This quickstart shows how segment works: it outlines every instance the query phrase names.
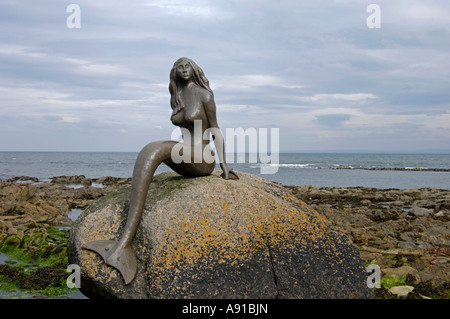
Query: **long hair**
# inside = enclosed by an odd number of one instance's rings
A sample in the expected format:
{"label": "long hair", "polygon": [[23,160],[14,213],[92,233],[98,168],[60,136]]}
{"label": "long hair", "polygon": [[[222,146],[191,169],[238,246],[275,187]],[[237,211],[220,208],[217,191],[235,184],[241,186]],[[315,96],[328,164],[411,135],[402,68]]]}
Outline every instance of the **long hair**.
{"label": "long hair", "polygon": [[188,58],[182,57],[175,62],[170,72],[170,76],[169,91],[171,95],[171,106],[174,115],[180,111],[180,110],[184,108],[184,103],[181,97],[181,84],[176,75],[176,70],[179,63],[183,62],[187,62],[191,65],[193,72],[193,82],[197,85],[207,90],[212,94],[213,93],[209,86],[209,82],[205,75],[203,71],[195,62]]}

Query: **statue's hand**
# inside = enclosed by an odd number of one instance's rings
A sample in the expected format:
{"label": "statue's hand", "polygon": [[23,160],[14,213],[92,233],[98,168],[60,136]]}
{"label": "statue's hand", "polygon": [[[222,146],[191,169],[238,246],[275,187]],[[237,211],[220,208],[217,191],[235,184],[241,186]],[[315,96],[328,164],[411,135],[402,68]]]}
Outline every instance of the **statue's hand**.
{"label": "statue's hand", "polygon": [[223,172],[221,175],[221,177],[227,180],[229,179],[234,180],[235,180],[239,179],[238,175],[231,169],[225,164],[220,164],[221,168],[222,168]]}

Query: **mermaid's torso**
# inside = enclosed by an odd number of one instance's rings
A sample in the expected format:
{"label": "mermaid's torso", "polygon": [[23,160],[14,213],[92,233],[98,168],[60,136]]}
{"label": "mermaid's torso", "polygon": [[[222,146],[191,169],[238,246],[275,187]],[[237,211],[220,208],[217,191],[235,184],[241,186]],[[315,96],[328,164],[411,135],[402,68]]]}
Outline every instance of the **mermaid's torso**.
{"label": "mermaid's torso", "polygon": [[[207,116],[204,107],[203,102],[205,95],[210,93],[199,87],[187,88],[182,93],[182,98],[184,102],[184,107],[176,113],[172,114],[171,120],[174,125],[187,129],[190,132],[192,145],[198,143],[205,144],[209,143],[209,135],[207,140],[203,140],[203,134],[208,127],[209,126]],[[194,130],[195,126],[201,124],[201,126]],[[184,136],[183,138],[184,142],[188,142]]]}

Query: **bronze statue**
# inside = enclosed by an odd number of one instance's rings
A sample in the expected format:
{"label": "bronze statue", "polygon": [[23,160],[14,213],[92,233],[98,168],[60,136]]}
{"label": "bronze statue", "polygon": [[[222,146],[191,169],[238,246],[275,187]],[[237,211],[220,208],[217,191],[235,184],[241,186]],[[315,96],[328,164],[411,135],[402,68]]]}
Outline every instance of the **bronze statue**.
{"label": "bronze statue", "polygon": [[[180,58],[175,62],[170,74],[170,80],[169,89],[171,96],[170,104],[173,111],[171,117],[172,123],[181,128],[183,135],[183,143],[172,141],[159,141],[150,143],[144,147],[138,156],[133,171],[130,204],[125,230],[119,241],[99,240],[84,244],[83,248],[96,252],[104,259],[107,264],[118,269],[124,278],[125,284],[129,284],[135,277],[137,270],[137,260],[131,244],[141,218],[147,194],[155,171],[160,164],[164,163],[176,172],[184,176],[203,176],[210,175],[215,167],[215,156],[209,144],[209,131],[212,134],[224,179],[238,179],[237,174],[226,165],[223,138],[218,125],[216,115],[216,107],[213,93],[209,86],[209,82],[202,70],[195,62],[187,58]],[[180,143],[183,151],[190,150],[189,159],[184,161],[174,160],[173,154],[179,155]],[[199,148],[202,155],[200,160],[193,155],[198,153]],[[201,127],[201,134],[195,131],[200,123]],[[176,145],[178,151],[174,151]],[[207,135],[207,140],[203,137]]]}

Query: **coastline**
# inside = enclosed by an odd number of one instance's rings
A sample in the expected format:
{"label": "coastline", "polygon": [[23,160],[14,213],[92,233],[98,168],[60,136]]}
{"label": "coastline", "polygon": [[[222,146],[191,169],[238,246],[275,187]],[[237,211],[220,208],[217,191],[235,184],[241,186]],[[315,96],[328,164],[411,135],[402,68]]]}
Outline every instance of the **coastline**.
{"label": "coastline", "polygon": [[[450,191],[436,188],[406,189],[381,189],[365,187],[334,187],[296,186],[282,185],[291,190],[292,194],[302,200],[327,218],[331,226],[344,233],[358,249],[366,266],[372,263],[379,265],[382,273],[382,288],[376,290],[378,298],[393,298],[398,297],[387,290],[392,286],[411,286],[414,290],[408,294],[408,298],[450,298]],[[5,251],[5,243],[14,244],[17,249],[26,242],[27,234],[35,236],[42,233],[45,239],[56,235],[49,235],[54,227],[68,229],[73,222],[69,216],[72,209],[82,210],[101,197],[131,183],[131,178],[106,177],[88,178],[82,175],[53,177],[50,181],[41,182],[37,178],[25,176],[0,181],[0,250]],[[60,276],[64,265],[64,242],[58,243],[55,238],[52,243],[48,243],[46,251],[58,244],[62,247],[61,251],[54,250],[47,254],[56,253],[60,259],[54,272]],[[0,264],[0,276],[14,268],[14,264]],[[29,247],[24,247],[33,250],[32,246],[28,241]]]}

